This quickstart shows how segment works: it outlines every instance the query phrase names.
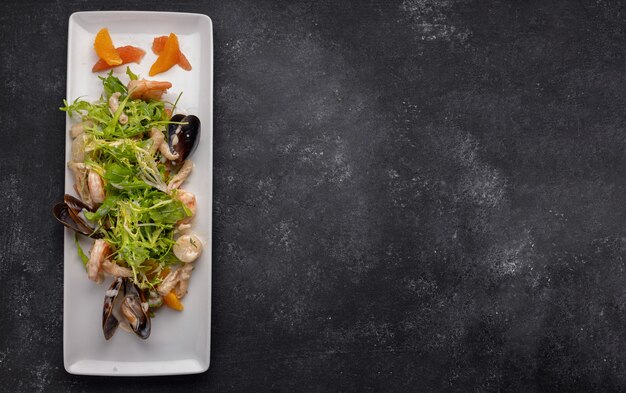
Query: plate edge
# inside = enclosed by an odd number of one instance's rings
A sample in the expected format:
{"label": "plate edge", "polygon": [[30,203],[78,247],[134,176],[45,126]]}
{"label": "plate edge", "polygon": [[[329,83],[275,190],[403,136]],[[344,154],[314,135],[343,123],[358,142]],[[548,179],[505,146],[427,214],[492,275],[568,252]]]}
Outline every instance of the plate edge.
{"label": "plate edge", "polygon": [[[68,31],[66,65],[67,63],[66,80],[66,96],[69,96],[71,67],[70,60],[72,56],[72,34],[76,25],[80,25],[79,19],[81,15],[90,15],[107,14],[111,15],[120,14],[162,14],[181,15],[198,17],[203,23],[207,23],[207,27],[210,33],[210,68],[208,73],[210,85],[210,138],[210,168],[211,180],[209,190],[211,198],[210,203],[209,226],[211,232],[210,245],[211,251],[209,271],[210,289],[209,294],[208,327],[206,356],[196,360],[201,369],[197,370],[168,373],[134,373],[125,374],[93,373],[80,372],[72,369],[76,362],[70,364],[67,354],[67,321],[66,317],[67,303],[67,270],[65,264],[66,245],[63,241],[63,253],[64,257],[63,272],[63,357],[64,369],[68,374],[77,375],[110,376],[126,377],[141,376],[158,376],[199,374],[207,371],[210,366],[211,321],[212,299],[212,284],[213,216],[213,155],[214,151],[213,140],[214,131],[213,127],[214,85],[214,38],[213,21],[208,15],[200,13],[158,11],[118,10],[109,10],[107,11],[76,11],[69,15],[68,22]],[[63,158],[64,162],[63,172],[67,177],[65,161],[68,149],[65,145]],[[66,113],[66,122],[65,129],[69,128],[69,117]],[[67,135],[64,131],[64,139],[67,139]],[[64,228],[64,240],[67,232]]]}

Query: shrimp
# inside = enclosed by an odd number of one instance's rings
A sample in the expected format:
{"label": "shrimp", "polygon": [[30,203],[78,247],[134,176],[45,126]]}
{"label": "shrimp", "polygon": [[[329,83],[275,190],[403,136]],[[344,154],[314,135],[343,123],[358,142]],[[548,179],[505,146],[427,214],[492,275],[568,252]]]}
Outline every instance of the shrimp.
{"label": "shrimp", "polygon": [[85,154],[85,146],[86,142],[85,135],[81,134],[75,138],[72,142],[71,147],[71,159],[72,161],[81,163],[84,162]]}
{"label": "shrimp", "polygon": [[153,81],[143,79],[139,80],[131,80],[127,86],[131,99],[156,100],[160,99],[167,89],[171,88],[172,86],[171,82],[161,81]]}
{"label": "shrimp", "polygon": [[[122,94],[120,92],[116,92],[110,96],[108,103],[111,110],[113,114],[115,114],[119,108],[119,98]],[[123,125],[127,124],[129,119],[127,115],[123,112],[122,112],[119,117],[118,122],[122,125]]]}
{"label": "shrimp", "polygon": [[182,167],[174,177],[170,181],[167,187],[168,192],[170,192],[174,189],[177,189],[187,178],[190,174],[192,170],[194,165],[191,160],[185,160]]}
{"label": "shrimp", "polygon": [[168,144],[165,140],[165,138],[162,131],[155,127],[152,127],[150,134],[150,138],[152,139],[153,143],[150,149],[150,153],[154,154],[158,149],[164,157],[169,160],[173,161],[178,159],[178,153],[171,153]]}
{"label": "shrimp", "polygon": [[112,262],[108,259],[105,259],[102,263],[102,270],[106,273],[116,277],[133,277],[133,271],[125,267],[120,266]]}
{"label": "shrimp", "polygon": [[70,129],[70,134],[71,138],[75,138],[80,135],[84,133],[85,126],[86,127],[93,127],[94,123],[90,120],[83,121],[85,122],[74,124]]}
{"label": "shrimp", "polygon": [[93,281],[100,284],[103,280],[102,265],[110,250],[110,246],[105,240],[101,239],[97,239],[94,244],[91,250],[89,259],[86,266],[87,270],[88,278]]}
{"label": "shrimp", "polygon": [[179,237],[176,241],[173,247],[173,252],[176,257],[181,261],[185,263],[189,263],[194,261],[198,258],[202,251],[203,247],[202,243],[196,235],[192,234],[186,234]]}
{"label": "shrimp", "polygon": [[88,186],[91,199],[94,204],[101,204],[105,199],[104,183],[101,177],[97,173],[93,171],[89,171],[88,176]]}
{"label": "shrimp", "polygon": [[174,290],[175,295],[179,299],[183,298],[187,294],[191,272],[195,267],[191,264],[186,264],[178,270],[179,274],[179,280]]}
{"label": "shrimp", "polygon": [[194,267],[192,264],[187,263],[182,267],[174,271],[170,272],[157,288],[158,295],[163,296],[167,296],[173,290],[178,299],[182,298],[187,293],[191,272]]}
{"label": "shrimp", "polygon": [[196,198],[194,194],[190,192],[180,189],[178,189],[175,194],[175,198],[182,202],[191,212],[191,216],[182,219],[177,222],[178,225],[184,224],[188,224],[192,220],[195,215],[196,211]]}
{"label": "shrimp", "polygon": [[80,197],[87,205],[92,206],[92,202],[90,194],[88,188],[87,180],[88,176],[88,170],[85,164],[81,162],[70,161],[68,164],[69,169],[73,171],[75,181],[74,188],[77,193]]}
{"label": "shrimp", "polygon": [[80,134],[72,141],[71,150],[71,159],[68,163],[68,168],[73,172],[74,178],[74,188],[83,201],[88,205],[93,206],[93,198],[90,189],[90,182],[97,179],[92,179],[91,173],[84,163],[85,153],[85,142],[86,144],[85,134]]}
{"label": "shrimp", "polygon": [[172,161],[177,160],[179,156],[178,153],[171,153],[168,143],[164,141],[159,145],[159,150],[163,156],[167,159]]}
{"label": "shrimp", "polygon": [[157,291],[161,296],[165,296],[171,292],[175,287],[177,285],[178,281],[179,270],[171,271],[160,284],[157,289]]}
{"label": "shrimp", "polygon": [[150,153],[151,155],[155,153],[160,147],[163,142],[164,142],[165,138],[162,131],[155,127],[152,127],[151,131],[150,132],[150,139],[151,137],[153,143],[152,144],[150,148]]}
{"label": "shrimp", "polygon": [[174,235],[177,236],[181,236],[187,234],[189,234],[191,229],[191,224],[178,224],[174,229]]}

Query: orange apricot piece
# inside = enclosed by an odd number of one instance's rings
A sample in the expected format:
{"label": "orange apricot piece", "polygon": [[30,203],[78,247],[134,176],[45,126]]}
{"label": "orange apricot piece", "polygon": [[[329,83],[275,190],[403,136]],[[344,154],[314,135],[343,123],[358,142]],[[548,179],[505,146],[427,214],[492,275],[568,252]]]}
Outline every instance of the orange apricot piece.
{"label": "orange apricot piece", "polygon": [[158,56],[162,51],[168,38],[167,36],[158,36],[160,37],[155,37],[153,40],[152,49],[154,54]]}
{"label": "orange apricot piece", "polygon": [[161,53],[159,55],[157,59],[151,67],[149,73],[150,77],[166,71],[172,67],[177,64],[179,55],[179,45],[177,36],[173,33],[170,34]]}
{"label": "orange apricot piece", "polygon": [[[125,46],[116,48],[116,49],[122,60],[122,65],[127,64],[132,62],[136,63],[140,63],[146,52],[140,48],[128,45],[130,46]],[[97,72],[110,69],[117,66],[112,66],[107,64],[103,59],[99,59],[92,68],[92,72]]]}
{"label": "orange apricot piece", "polygon": [[114,66],[122,64],[122,60],[119,54],[114,46],[108,30],[107,28],[102,28],[96,35],[94,43],[94,48],[98,56],[102,59],[109,65]]}
{"label": "orange apricot piece", "polygon": [[[160,36],[153,39],[152,49],[154,54],[159,55],[162,51],[168,38],[167,36]],[[192,69],[192,67],[190,63],[184,54],[179,49],[179,56],[177,64],[183,69],[188,71]]]}
{"label": "orange apricot piece", "polygon": [[163,297],[164,303],[171,308],[178,311],[182,311],[184,308],[184,306],[180,301],[173,291],[167,294],[167,295]]}
{"label": "orange apricot piece", "polygon": [[193,68],[192,67],[188,60],[182,52],[179,52],[179,57],[178,62],[177,64],[182,68],[187,71],[189,71]]}

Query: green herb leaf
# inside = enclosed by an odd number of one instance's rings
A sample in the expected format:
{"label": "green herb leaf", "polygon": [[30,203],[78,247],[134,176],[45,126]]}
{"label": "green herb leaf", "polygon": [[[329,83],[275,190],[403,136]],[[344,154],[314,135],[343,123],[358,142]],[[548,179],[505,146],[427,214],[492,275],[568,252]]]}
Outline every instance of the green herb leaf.
{"label": "green herb leaf", "polygon": [[158,223],[173,224],[180,220],[185,218],[189,216],[186,211],[184,205],[180,201],[176,200],[172,200],[171,203],[166,204],[155,209],[150,210],[149,215],[153,221]]}
{"label": "green herb leaf", "polygon": [[130,80],[136,80],[138,79],[138,75],[134,74],[131,70],[129,66],[127,66],[126,70],[126,74],[128,75]]}
{"label": "green herb leaf", "polygon": [[121,82],[117,77],[113,76],[113,71],[110,71],[107,77],[103,77],[99,76],[102,81],[105,94],[108,99],[113,93],[118,92],[125,96],[127,93],[127,89]]}
{"label": "green herb leaf", "polygon": [[85,211],[84,216],[90,221],[99,221],[108,214],[114,208],[115,208],[119,199],[119,195],[108,195],[105,199],[100,207],[94,212]]}
{"label": "green herb leaf", "polygon": [[83,251],[78,241],[78,237],[76,233],[74,236],[75,243],[77,248],[77,252],[83,263],[86,268],[87,262],[88,264],[89,259],[85,253]]}
{"label": "green herb leaf", "polygon": [[126,190],[139,189],[149,187],[144,181],[138,179],[134,170],[116,163],[106,166],[106,170],[104,175],[104,179],[109,181],[115,188]]}

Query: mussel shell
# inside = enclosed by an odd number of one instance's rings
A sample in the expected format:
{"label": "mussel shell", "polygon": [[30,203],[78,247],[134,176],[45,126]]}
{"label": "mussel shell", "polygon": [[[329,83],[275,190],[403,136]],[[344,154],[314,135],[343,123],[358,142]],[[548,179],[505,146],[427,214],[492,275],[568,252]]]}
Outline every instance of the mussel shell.
{"label": "mussel shell", "polygon": [[185,124],[170,124],[168,127],[168,145],[172,153],[178,153],[178,158],[172,162],[177,165],[183,162],[186,158],[190,156],[196,148],[200,139],[201,129],[200,119],[196,116],[192,115],[186,115],[178,114],[173,116],[170,120],[177,123],[187,123]]}
{"label": "mussel shell", "polygon": [[127,330],[131,330],[138,336],[143,339],[147,339],[150,335],[151,329],[151,321],[148,313],[141,304],[146,302],[143,292],[138,289],[131,279],[118,277],[111,285],[105,294],[103,309],[103,315],[102,326],[105,339],[109,340],[114,334],[119,326]]}
{"label": "mussel shell", "polygon": [[119,325],[119,321],[114,312],[116,307],[119,307],[119,299],[124,297],[125,286],[122,278],[117,278],[111,285],[105,294],[103,309],[103,313],[102,328],[105,339],[108,340],[114,335]]}
{"label": "mussel shell", "polygon": [[78,216],[78,212],[72,209],[67,203],[63,202],[64,203],[57,203],[52,210],[55,218],[66,227],[91,238],[101,238],[102,234],[95,232],[94,234],[94,229],[90,227]]}
{"label": "mussel shell", "polygon": [[68,206],[68,212],[72,220],[81,230],[80,232],[84,234],[86,233],[88,234],[93,232],[93,231],[82,219],[75,210]]}
{"label": "mussel shell", "polygon": [[147,303],[144,295],[131,280],[125,278],[125,296],[121,305],[120,305],[123,317],[125,317],[134,333],[141,338],[145,340],[150,336],[151,328],[151,321],[147,310],[144,310],[142,303]]}
{"label": "mussel shell", "polygon": [[90,206],[79,199],[71,195],[65,193],[64,198],[64,202],[73,210],[79,212],[83,210],[84,209],[91,212],[95,212],[95,209],[94,209]]}
{"label": "mussel shell", "polygon": [[93,208],[74,196],[65,193],[64,198],[64,202],[68,205],[69,209],[69,213],[71,217],[76,224],[84,230],[80,233],[93,233],[94,230],[79,216],[79,213],[84,210],[91,212],[96,211]]}

